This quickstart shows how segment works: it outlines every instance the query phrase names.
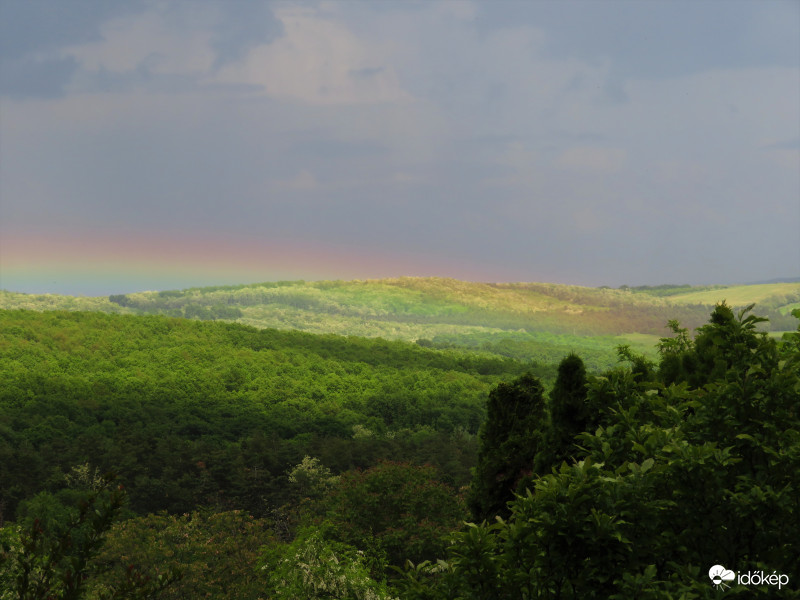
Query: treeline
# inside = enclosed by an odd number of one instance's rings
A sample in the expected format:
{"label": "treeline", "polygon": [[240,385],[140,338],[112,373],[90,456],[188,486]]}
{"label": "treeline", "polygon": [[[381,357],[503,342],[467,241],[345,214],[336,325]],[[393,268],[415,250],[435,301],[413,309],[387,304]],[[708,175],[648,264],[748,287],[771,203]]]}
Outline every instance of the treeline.
{"label": "treeline", "polygon": [[[703,305],[674,305],[633,304],[615,295],[599,302],[595,293],[565,290],[553,295],[561,300],[579,305],[574,309],[567,306],[544,310],[504,309],[451,305],[437,306],[385,300],[376,305],[364,303],[339,303],[315,288],[288,290],[284,288],[246,288],[232,292],[184,293],[165,292],[109,296],[109,301],[122,307],[134,309],[143,314],[160,314],[205,320],[222,319],[233,320],[256,314],[250,309],[268,307],[283,307],[297,311],[296,326],[301,328],[305,322],[316,320],[321,315],[335,327],[336,320],[354,318],[375,321],[426,326],[440,324],[465,327],[474,326],[514,331],[547,332],[580,335],[611,335],[634,332],[661,335],[667,318],[677,318],[692,328],[701,326],[709,308]],[[790,322],[790,318],[773,310],[770,314],[779,328]]]}
{"label": "treeline", "polygon": [[654,296],[665,297],[682,293],[704,291],[719,289],[724,289],[724,286],[694,286],[687,284],[678,285],[670,284],[661,284],[663,285],[651,286],[646,285],[642,286],[632,286],[622,285],[617,289],[624,290],[628,290],[634,293],[642,293]]}
{"label": "treeline", "polygon": [[[442,349],[465,349],[509,358],[523,362],[534,361],[535,364],[558,364],[564,356],[574,352],[579,353],[589,371],[594,372],[604,371],[616,365],[619,360],[616,347],[625,342],[625,338],[606,336],[578,336],[563,334],[516,332],[508,332],[495,333],[439,334],[430,339],[421,339],[416,342],[420,346]],[[637,350],[655,359],[656,348],[640,344]],[[551,380],[545,380],[549,387]]]}
{"label": "treeline", "polygon": [[[147,313],[163,314],[167,316],[203,320],[234,320],[243,316],[240,308],[221,304],[215,304],[208,306],[201,304],[189,302],[174,306],[169,304],[163,305],[156,303],[147,303],[122,295],[109,295],[109,301],[122,307],[135,309]],[[169,298],[169,292],[165,292]]]}

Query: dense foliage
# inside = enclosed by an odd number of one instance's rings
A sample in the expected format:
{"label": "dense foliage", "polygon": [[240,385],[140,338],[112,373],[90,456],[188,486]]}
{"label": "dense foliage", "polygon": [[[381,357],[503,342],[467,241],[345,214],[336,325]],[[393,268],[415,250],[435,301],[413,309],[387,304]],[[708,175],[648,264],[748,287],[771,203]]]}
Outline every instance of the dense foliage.
{"label": "dense foliage", "polygon": [[800,598],[800,562],[797,557],[800,522],[797,500],[800,495],[800,332],[788,336],[781,346],[756,330],[759,319],[721,304],[693,341],[675,324],[679,336],[663,340],[661,370],[619,369],[589,380],[586,402],[598,410],[599,428],[580,434],[578,462],[556,464],[550,473],[534,480],[530,489],[511,502],[509,519],[475,524],[454,536],[446,562],[422,564],[407,571],[403,598],[501,599],[534,598],[710,598],[718,596],[707,574],[712,565],[782,577],[792,585],[780,589],[774,584],[753,586],[732,581],[728,596]]}
{"label": "dense foliage", "polygon": [[257,519],[242,511],[213,512],[206,509],[183,515],[153,514],[129,519],[115,524],[108,533],[104,544],[96,559],[98,573],[88,586],[87,598],[99,599],[126,587],[129,576],[129,565],[135,565],[138,570],[156,577],[166,574],[171,578],[169,585],[159,591],[158,598],[162,600],[180,600],[190,598],[213,598],[229,600],[255,600],[263,596],[264,579],[253,566],[259,561],[261,547],[275,542],[269,520]]}
{"label": "dense foliage", "polygon": [[444,480],[459,486],[468,482],[474,442],[484,409],[485,394],[495,382],[522,372],[524,366],[512,360],[429,350],[407,343],[253,329],[235,324],[201,322],[155,316],[141,317],[87,313],[9,311],[1,313],[0,360],[0,514],[13,520],[19,503],[40,492],[58,492],[71,468],[89,461],[102,471],[114,470],[130,492],[130,508],[139,515],[164,510],[182,514],[206,505],[247,510],[258,516],[288,500],[285,472],[308,454],[319,458],[338,472],[375,465],[381,457],[437,465]]}
{"label": "dense foliage", "polygon": [[556,382],[549,391],[520,361],[427,348],[423,345],[255,329],[239,325],[165,317],[69,312],[0,311],[0,522],[0,599],[10,598],[308,598],[436,600],[717,598],[721,593],[708,577],[710,566],[780,575],[790,582],[782,587],[726,580],[725,596],[799,598],[800,480],[800,329],[778,341],[759,331],[762,319],[721,304],[693,336],[675,320],[668,323],[673,335],[660,341],[657,361],[621,346],[621,364],[600,374],[588,372],[581,357],[571,353],[548,371]]}
{"label": "dense foliage", "polygon": [[[71,485],[69,491],[79,499],[76,506],[62,506],[51,497],[40,497],[35,516],[22,520],[19,526],[9,525],[0,529],[0,600],[78,600],[86,597],[95,582],[93,578],[99,571],[97,557],[107,545],[105,535],[124,504],[125,494],[123,487],[115,482],[113,476],[100,476],[85,466],[73,468],[73,476],[67,478]],[[175,567],[160,565],[152,572],[144,572],[139,564],[128,564],[117,584],[90,595],[97,600],[140,599],[157,597],[181,576]]]}

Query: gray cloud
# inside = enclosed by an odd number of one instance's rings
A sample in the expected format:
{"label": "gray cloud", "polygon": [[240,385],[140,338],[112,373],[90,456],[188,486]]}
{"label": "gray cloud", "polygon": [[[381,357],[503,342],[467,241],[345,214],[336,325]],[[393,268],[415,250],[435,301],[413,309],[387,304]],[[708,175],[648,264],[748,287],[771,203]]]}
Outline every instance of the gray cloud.
{"label": "gray cloud", "polygon": [[354,69],[349,71],[350,75],[356,78],[361,79],[368,79],[385,71],[384,67],[371,67],[369,68]]}
{"label": "gray cloud", "polygon": [[[695,2],[691,0],[652,0],[647,2],[576,0],[565,2],[529,2],[510,0],[501,9],[489,3],[477,3],[476,24],[485,31],[529,22],[546,32],[543,50],[552,57],[577,57],[591,61],[611,60],[623,77],[674,77],[714,68],[765,66],[797,67],[800,62],[796,41],[797,24],[800,19],[800,5],[790,0],[765,0],[761,2]],[[775,35],[774,27],[779,27],[782,35]]]}
{"label": "gray cloud", "polygon": [[71,0],[67,2],[49,2],[38,0],[4,0],[0,5],[0,54],[7,58],[18,58],[34,53],[38,54],[55,50],[67,45],[101,40],[100,28],[109,18],[139,12],[145,8],[146,3],[141,0],[128,0],[124,2],[107,2],[100,0]]}
{"label": "gray cloud", "polygon": [[360,159],[385,155],[389,150],[376,141],[348,141],[326,138],[324,131],[316,130],[302,133],[298,131],[289,146],[289,151],[295,154],[296,158],[307,157],[326,160],[338,159]]}
{"label": "gray cloud", "polygon": [[219,17],[213,27],[214,34],[212,40],[212,45],[217,54],[215,66],[220,67],[243,58],[247,51],[258,45],[269,43],[283,34],[283,28],[281,23],[274,15],[271,2],[256,2],[245,0],[222,2],[212,0],[208,3],[219,10]]}
{"label": "gray cloud", "polygon": [[781,149],[796,150],[800,150],[800,138],[796,138],[796,139],[780,141],[764,146],[765,149]]}
{"label": "gray cloud", "polygon": [[[100,91],[117,93],[149,86],[156,92],[222,88],[218,86],[203,86],[197,81],[200,74],[173,75],[153,74],[150,63],[159,57],[155,54],[132,70],[116,71],[106,68],[82,70],[79,62],[72,56],[64,56],[65,48],[104,41],[102,27],[112,20],[141,14],[160,6],[145,0],[133,0],[126,2],[107,2],[103,0],[74,0],[62,2],[10,0],[0,4],[0,50],[2,75],[0,93],[13,97],[57,97],[64,94],[68,85],[77,77],[77,90],[93,92]],[[241,59],[249,50],[258,45],[271,42],[282,34],[282,26],[273,14],[272,3],[244,0],[225,2],[207,1],[201,2],[178,2],[165,5],[159,10],[173,23],[182,24],[202,13],[209,14],[210,45],[216,56],[213,67],[218,68]],[[253,92],[260,86],[223,86],[229,91]]]}
{"label": "gray cloud", "polygon": [[40,98],[55,98],[63,95],[79,68],[77,61],[71,57],[61,55],[58,50],[67,45],[101,40],[100,28],[110,17],[131,14],[143,9],[144,3],[137,0],[123,3],[88,0],[75,0],[68,2],[52,2],[10,0],[0,3],[0,93],[15,98],[33,97]]}
{"label": "gray cloud", "polygon": [[63,95],[67,86],[77,71],[79,66],[76,60],[71,57],[64,58],[36,59],[25,57],[0,58],[0,94],[4,94],[13,98],[55,98]]}

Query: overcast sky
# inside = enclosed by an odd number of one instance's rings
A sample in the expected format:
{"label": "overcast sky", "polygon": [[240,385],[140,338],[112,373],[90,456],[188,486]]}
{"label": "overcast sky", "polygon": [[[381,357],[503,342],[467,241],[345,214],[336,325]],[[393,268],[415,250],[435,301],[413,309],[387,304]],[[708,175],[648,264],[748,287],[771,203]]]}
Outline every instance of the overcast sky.
{"label": "overcast sky", "polygon": [[619,1],[344,2],[0,0],[0,288],[90,294],[279,279],[359,278],[404,275],[435,275],[485,281],[545,281],[591,285],[746,282],[800,275],[800,2],[767,0]]}

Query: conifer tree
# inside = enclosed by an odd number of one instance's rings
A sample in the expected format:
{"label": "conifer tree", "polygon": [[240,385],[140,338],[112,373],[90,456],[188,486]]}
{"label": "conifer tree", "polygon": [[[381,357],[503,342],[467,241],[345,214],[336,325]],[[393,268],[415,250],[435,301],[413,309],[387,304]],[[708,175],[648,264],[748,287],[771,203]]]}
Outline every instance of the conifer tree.
{"label": "conifer tree", "polygon": [[479,433],[480,443],[478,459],[468,501],[470,509],[476,520],[491,519],[497,516],[507,516],[509,512],[506,504],[514,498],[514,492],[522,478],[531,475],[536,453],[541,449],[545,419],[545,408],[542,383],[530,374],[525,374],[508,384],[500,384],[490,392],[487,408],[487,420]]}
{"label": "conifer tree", "polygon": [[557,378],[549,398],[549,408],[550,418],[544,446],[535,459],[536,473],[542,475],[547,474],[551,468],[569,460],[574,454],[574,439],[577,434],[586,431],[590,421],[590,415],[586,403],[587,392],[586,387],[587,380],[585,367],[582,359],[576,353],[571,353],[559,363]]}

